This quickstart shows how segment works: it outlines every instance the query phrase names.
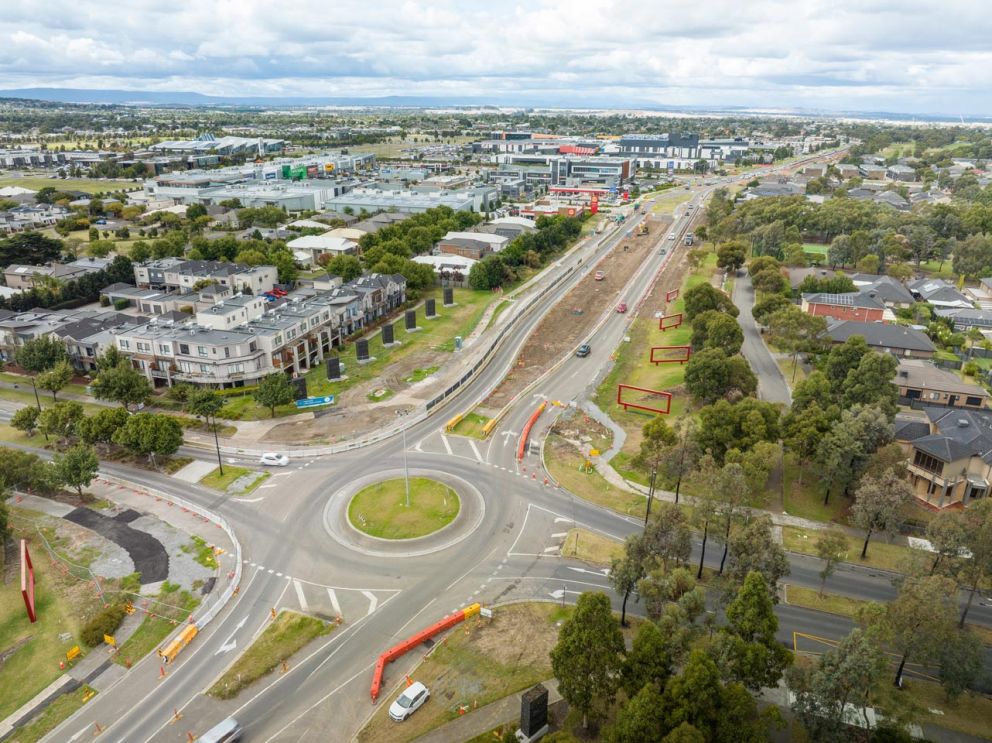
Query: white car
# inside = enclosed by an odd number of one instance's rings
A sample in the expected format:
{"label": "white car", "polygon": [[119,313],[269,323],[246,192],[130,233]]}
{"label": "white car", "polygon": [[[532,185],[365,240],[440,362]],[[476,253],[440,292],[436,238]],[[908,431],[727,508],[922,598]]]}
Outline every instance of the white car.
{"label": "white car", "polygon": [[426,686],[420,682],[414,682],[406,688],[403,692],[392,704],[389,709],[389,716],[396,721],[402,722],[420,707],[429,699],[430,693]]}
{"label": "white car", "polygon": [[288,455],[271,452],[265,452],[261,457],[259,461],[260,465],[275,466],[287,466],[289,463],[289,459]]}
{"label": "white car", "polygon": [[676,237],[674,233],[670,233],[668,236],[668,240],[675,240],[675,236]]}

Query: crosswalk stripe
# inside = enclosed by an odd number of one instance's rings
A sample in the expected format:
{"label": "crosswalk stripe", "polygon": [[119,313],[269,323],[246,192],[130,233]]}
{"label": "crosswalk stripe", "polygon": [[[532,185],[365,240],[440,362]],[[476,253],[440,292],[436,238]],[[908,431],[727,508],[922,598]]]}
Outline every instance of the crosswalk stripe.
{"label": "crosswalk stripe", "polygon": [[453,452],[447,437],[442,434],[441,437],[444,446],[448,455],[452,455]]}
{"label": "crosswalk stripe", "polygon": [[294,579],[293,583],[301,608],[306,613],[309,609],[307,601],[303,590],[302,585],[299,581]]}
{"label": "crosswalk stripe", "polygon": [[341,616],[342,614],[341,610],[335,590],[327,587],[327,590],[332,607],[336,615]]}

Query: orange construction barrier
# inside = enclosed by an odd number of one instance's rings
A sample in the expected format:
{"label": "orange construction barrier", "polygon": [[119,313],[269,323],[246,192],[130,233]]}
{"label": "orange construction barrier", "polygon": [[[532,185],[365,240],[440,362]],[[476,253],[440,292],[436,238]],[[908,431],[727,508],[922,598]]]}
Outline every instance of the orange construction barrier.
{"label": "orange construction barrier", "polygon": [[372,702],[375,703],[380,693],[385,666],[426,640],[448,629],[470,617],[478,614],[481,608],[480,604],[476,603],[445,617],[434,624],[415,634],[381,654],[377,660],[373,675],[370,693]]}
{"label": "orange construction barrier", "polygon": [[536,423],[539,417],[546,407],[547,402],[542,402],[529,419],[525,425],[521,435],[518,447],[517,456],[518,460],[522,460],[524,456],[529,435],[533,427]]}

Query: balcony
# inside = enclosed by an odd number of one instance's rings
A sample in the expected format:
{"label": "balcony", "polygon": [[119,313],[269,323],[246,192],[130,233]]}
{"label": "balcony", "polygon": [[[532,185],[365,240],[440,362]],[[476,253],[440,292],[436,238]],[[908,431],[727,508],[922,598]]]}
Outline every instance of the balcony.
{"label": "balcony", "polygon": [[942,473],[935,473],[911,462],[907,463],[907,469],[909,473],[919,476],[932,482],[939,486],[953,487],[957,483],[961,481],[962,475],[951,479],[943,477]]}

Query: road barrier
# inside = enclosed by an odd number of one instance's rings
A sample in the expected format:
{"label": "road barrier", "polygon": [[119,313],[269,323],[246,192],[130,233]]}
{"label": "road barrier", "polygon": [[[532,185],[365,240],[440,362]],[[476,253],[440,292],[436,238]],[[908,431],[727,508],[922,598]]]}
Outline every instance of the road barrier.
{"label": "road barrier", "polygon": [[374,671],[370,691],[371,701],[375,703],[381,691],[383,676],[386,665],[409,651],[421,643],[467,619],[472,616],[479,614],[481,607],[477,602],[445,617],[434,624],[415,634],[381,654],[377,660]]}
{"label": "road barrier", "polygon": [[449,433],[453,431],[458,424],[464,419],[466,413],[460,413],[449,419],[445,426],[445,430]]}
{"label": "road barrier", "polygon": [[541,403],[528,420],[523,429],[518,446],[517,459],[522,460],[525,452],[528,438],[531,431],[541,414],[545,409],[547,404],[546,401]]}

